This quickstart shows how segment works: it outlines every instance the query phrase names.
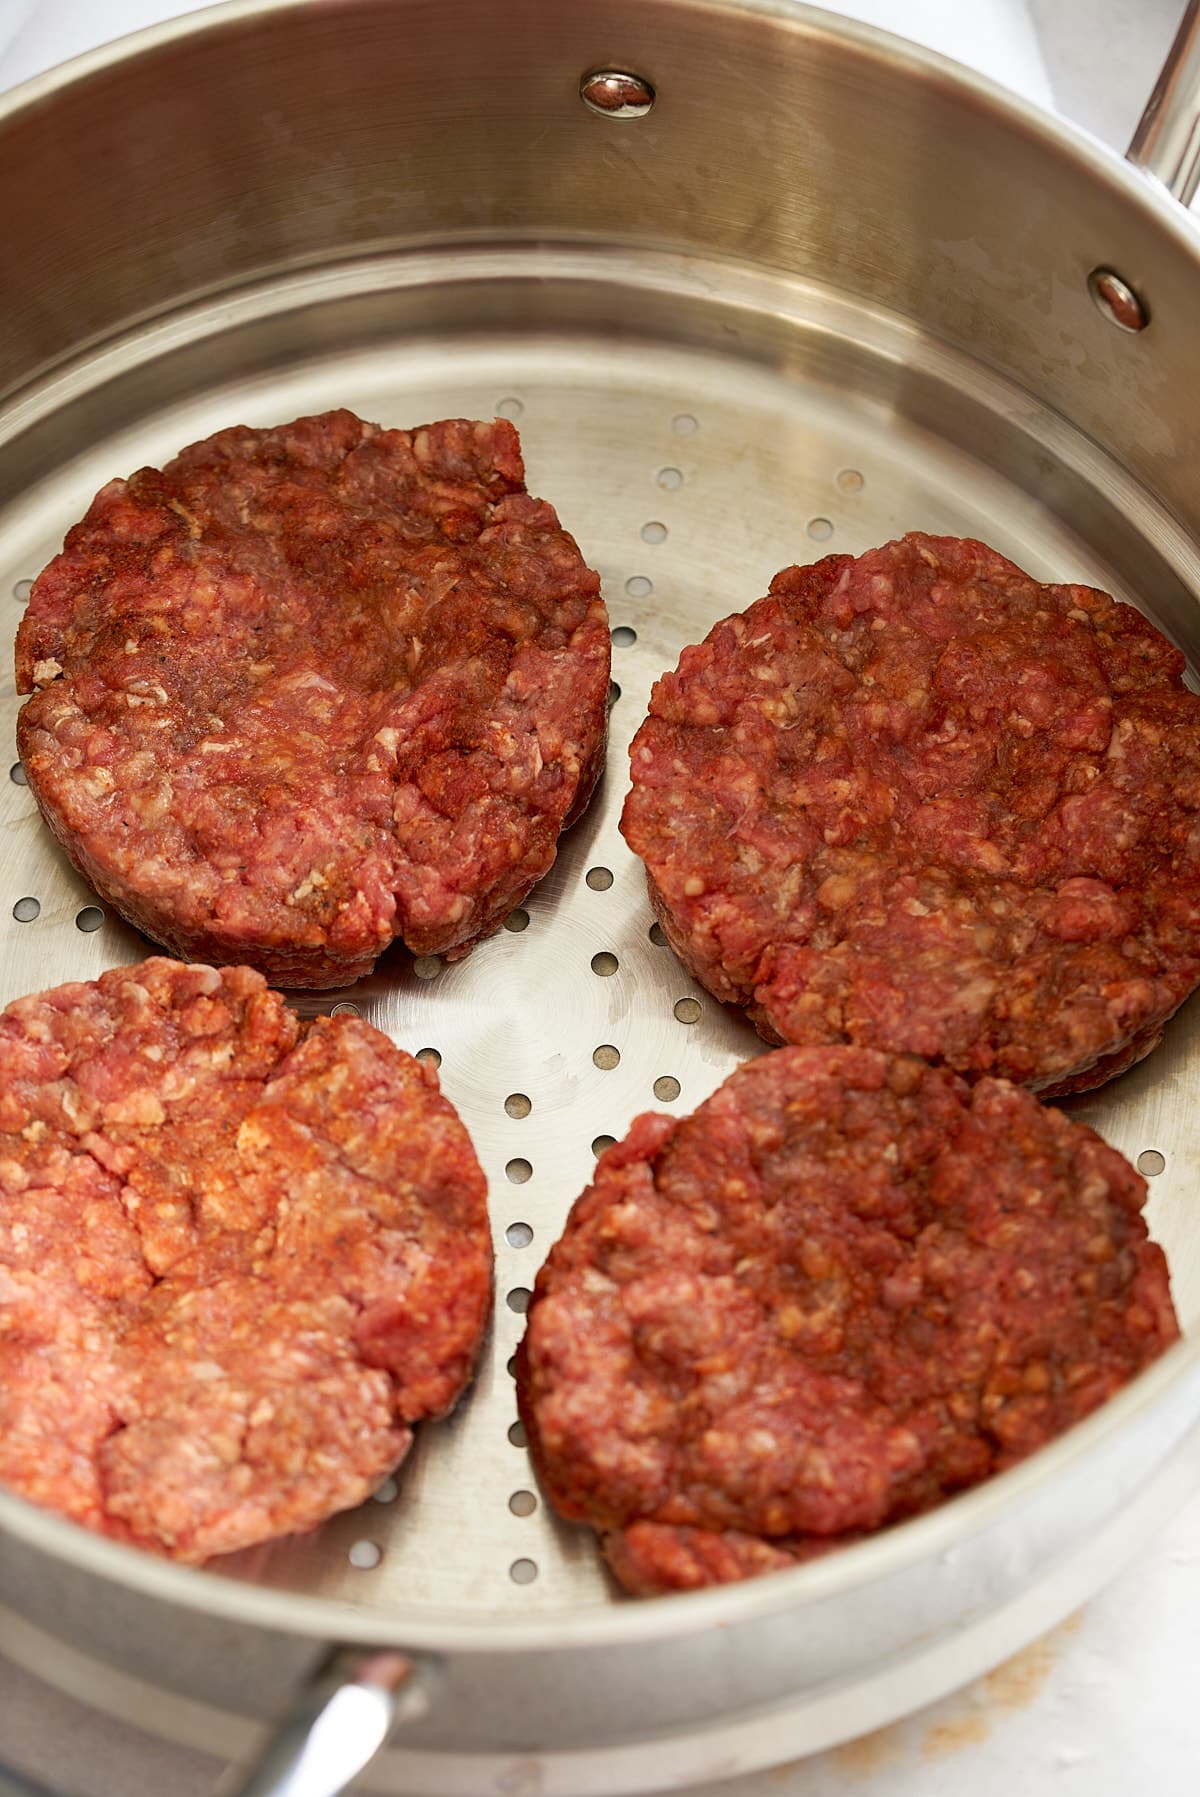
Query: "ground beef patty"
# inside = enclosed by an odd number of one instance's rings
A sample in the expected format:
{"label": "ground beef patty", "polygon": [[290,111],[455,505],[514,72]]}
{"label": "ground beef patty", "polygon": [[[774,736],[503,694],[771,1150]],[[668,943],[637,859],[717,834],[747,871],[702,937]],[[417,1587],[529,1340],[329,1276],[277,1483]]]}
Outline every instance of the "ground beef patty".
{"label": "ground beef patty", "polygon": [[1140,1219],[1146,1183],[1096,1135],[1009,1082],[984,1079],[970,1087],[946,1068],[864,1049],[786,1048],[741,1067],[690,1119],[645,1114],[602,1159],[537,1281],[517,1370],[520,1406],[537,1467],[557,1509],[604,1532],[613,1569],[631,1589],[649,1591],[723,1582],[792,1564],[838,1541],[920,1511],[1016,1462],[1102,1403],[1177,1337],[1165,1260]]}
{"label": "ground beef patty", "polygon": [[17,641],[18,690],[37,690],[19,715],[18,748],[43,815],[79,871],[136,926],[181,956],[252,964],[283,985],[330,986],[357,979],[396,936],[418,954],[456,952],[493,929],[553,863],[558,834],[584,806],[602,764],[610,649],[599,584],[550,506],[526,494],[518,437],[511,424],[450,420],[412,431],[384,430],[341,410],[268,431],[232,428],[187,449],[171,463],[107,485],[36,584]]}
{"label": "ground beef patty", "polygon": [[648,868],[651,897],[676,954],[719,999],[743,1005],[768,1041],[844,1042],[943,1060],[965,1075],[1000,1074],[1052,1095],[1101,1084],[1155,1047],[1165,1022],[1200,979],[1200,698],[1182,688],[1183,657],[1136,611],[1089,587],[1040,585],[979,542],[913,535],[855,559],[838,555],[778,574],[767,598],[720,623],[655,686],[648,717],[631,745],[633,782],[621,828]]}
{"label": "ground beef patty", "polygon": [[0,1016],[0,1483],[101,1533],[194,1562],[315,1523],[364,1499],[407,1452],[413,1422],[446,1412],[468,1381],[490,1308],[491,1255],[484,1180],[466,1133],[429,1072],[362,1020],[344,1015],[303,1028],[254,971],[188,966],[157,958],[13,1003]]}

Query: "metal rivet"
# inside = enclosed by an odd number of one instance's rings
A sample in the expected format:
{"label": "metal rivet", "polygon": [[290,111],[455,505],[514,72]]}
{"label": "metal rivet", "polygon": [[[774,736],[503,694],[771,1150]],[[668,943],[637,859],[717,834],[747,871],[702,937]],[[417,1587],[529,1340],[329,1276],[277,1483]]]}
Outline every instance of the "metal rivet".
{"label": "metal rivet", "polygon": [[1137,333],[1144,329],[1150,321],[1149,311],[1134,290],[1114,271],[1097,267],[1088,275],[1088,288],[1095,303],[1104,316],[1124,332]]}
{"label": "metal rivet", "polygon": [[585,75],[580,84],[580,96],[589,109],[603,116],[614,118],[639,118],[645,116],[655,104],[655,91],[652,84],[636,74],[612,70],[601,70]]}

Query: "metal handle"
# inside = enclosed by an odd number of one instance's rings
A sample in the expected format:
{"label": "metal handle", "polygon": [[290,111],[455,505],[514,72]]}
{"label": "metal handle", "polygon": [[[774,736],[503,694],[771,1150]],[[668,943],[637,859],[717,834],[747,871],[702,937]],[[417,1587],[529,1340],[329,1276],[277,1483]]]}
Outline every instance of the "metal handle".
{"label": "metal handle", "polygon": [[332,1658],[271,1735],[254,1767],[235,1784],[223,1786],[229,1797],[338,1797],[372,1760],[396,1723],[424,1715],[429,1703],[428,1667],[396,1652],[364,1653],[343,1649]]}
{"label": "metal handle", "polygon": [[1157,178],[1176,199],[1189,206],[1200,185],[1200,0],[1191,0],[1149,101],[1132,138],[1127,154],[1131,162]]}

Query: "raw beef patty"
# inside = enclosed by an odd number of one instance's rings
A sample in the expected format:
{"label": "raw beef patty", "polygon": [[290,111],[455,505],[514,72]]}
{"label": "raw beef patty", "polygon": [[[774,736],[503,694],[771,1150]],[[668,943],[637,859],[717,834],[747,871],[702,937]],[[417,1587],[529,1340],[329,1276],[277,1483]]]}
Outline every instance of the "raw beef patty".
{"label": "raw beef patty", "polygon": [[17,687],[32,694],[18,718],[18,747],[42,814],[80,872],[144,933],[184,957],[251,964],[283,985],[322,987],[354,981],[397,936],[416,954],[457,953],[495,928],[553,863],[558,835],[584,806],[602,764],[610,645],[599,585],[550,506],[525,492],[519,442],[511,424],[449,420],[415,430],[383,430],[340,410],[272,430],[230,429],[185,450],[161,471],[148,468],[104,488],[35,585],[17,640]]}
{"label": "raw beef patty", "polygon": [[157,958],[12,1003],[0,1016],[0,1483],[104,1534],[193,1562],[314,1524],[365,1499],[408,1451],[412,1423],[445,1413],[468,1382],[490,1309],[491,1253],[484,1180],[465,1130],[426,1069],[357,1017],[320,1018],[307,1031],[251,969],[189,966]]}
{"label": "raw beef patty", "polygon": [[1018,1461],[1100,1405],[1177,1337],[1165,1260],[1140,1218],[1146,1182],[1098,1136],[1011,1083],[985,1078],[970,1087],[945,1067],[850,1047],[780,1049],[741,1068],[690,1118],[645,1115],[603,1156],[538,1279],[517,1366],[519,1400],[535,1462],[556,1509],[601,1531],[615,1573],[633,1591],[671,1590],[733,1580],[781,1567],[920,1511]]}
{"label": "raw beef patty", "polygon": [[1156,1046],[1165,1022],[1200,980],[1200,698],[1182,687],[1183,658],[1138,611],[1086,586],[1042,586],[980,542],[913,535],[857,558],[835,556],[778,574],[768,597],[720,623],[658,683],[631,752],[633,781],[621,828],[647,866],[652,900],[676,954],[718,998],[744,1007],[768,1041],[854,1044],[941,1060],[969,1078],[999,1074],[1051,1095],[1089,1088],[1121,1072]]}

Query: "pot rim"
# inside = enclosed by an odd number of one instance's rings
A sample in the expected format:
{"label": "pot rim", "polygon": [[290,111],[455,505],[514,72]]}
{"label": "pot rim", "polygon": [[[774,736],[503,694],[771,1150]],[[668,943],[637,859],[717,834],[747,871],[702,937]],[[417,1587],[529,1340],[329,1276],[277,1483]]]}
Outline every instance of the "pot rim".
{"label": "pot rim", "polygon": [[[1099,1452],[1137,1419],[1150,1414],[1200,1368],[1200,1340],[1182,1340],[1087,1418],[1016,1466],[927,1513],[805,1564],[761,1578],[667,1597],[651,1603],[621,1602],[581,1610],[541,1611],[522,1618],[439,1606],[376,1611],[332,1598],[309,1597],[172,1561],[102,1536],[0,1489],[0,1531],[78,1569],[165,1603],[281,1633],[359,1644],[454,1652],[558,1652],[607,1646],[647,1644],[777,1617],[896,1575],[918,1562],[945,1555],[1035,1499],[1055,1479]],[[1175,1437],[1164,1448],[1163,1461],[1177,1444]]]}

